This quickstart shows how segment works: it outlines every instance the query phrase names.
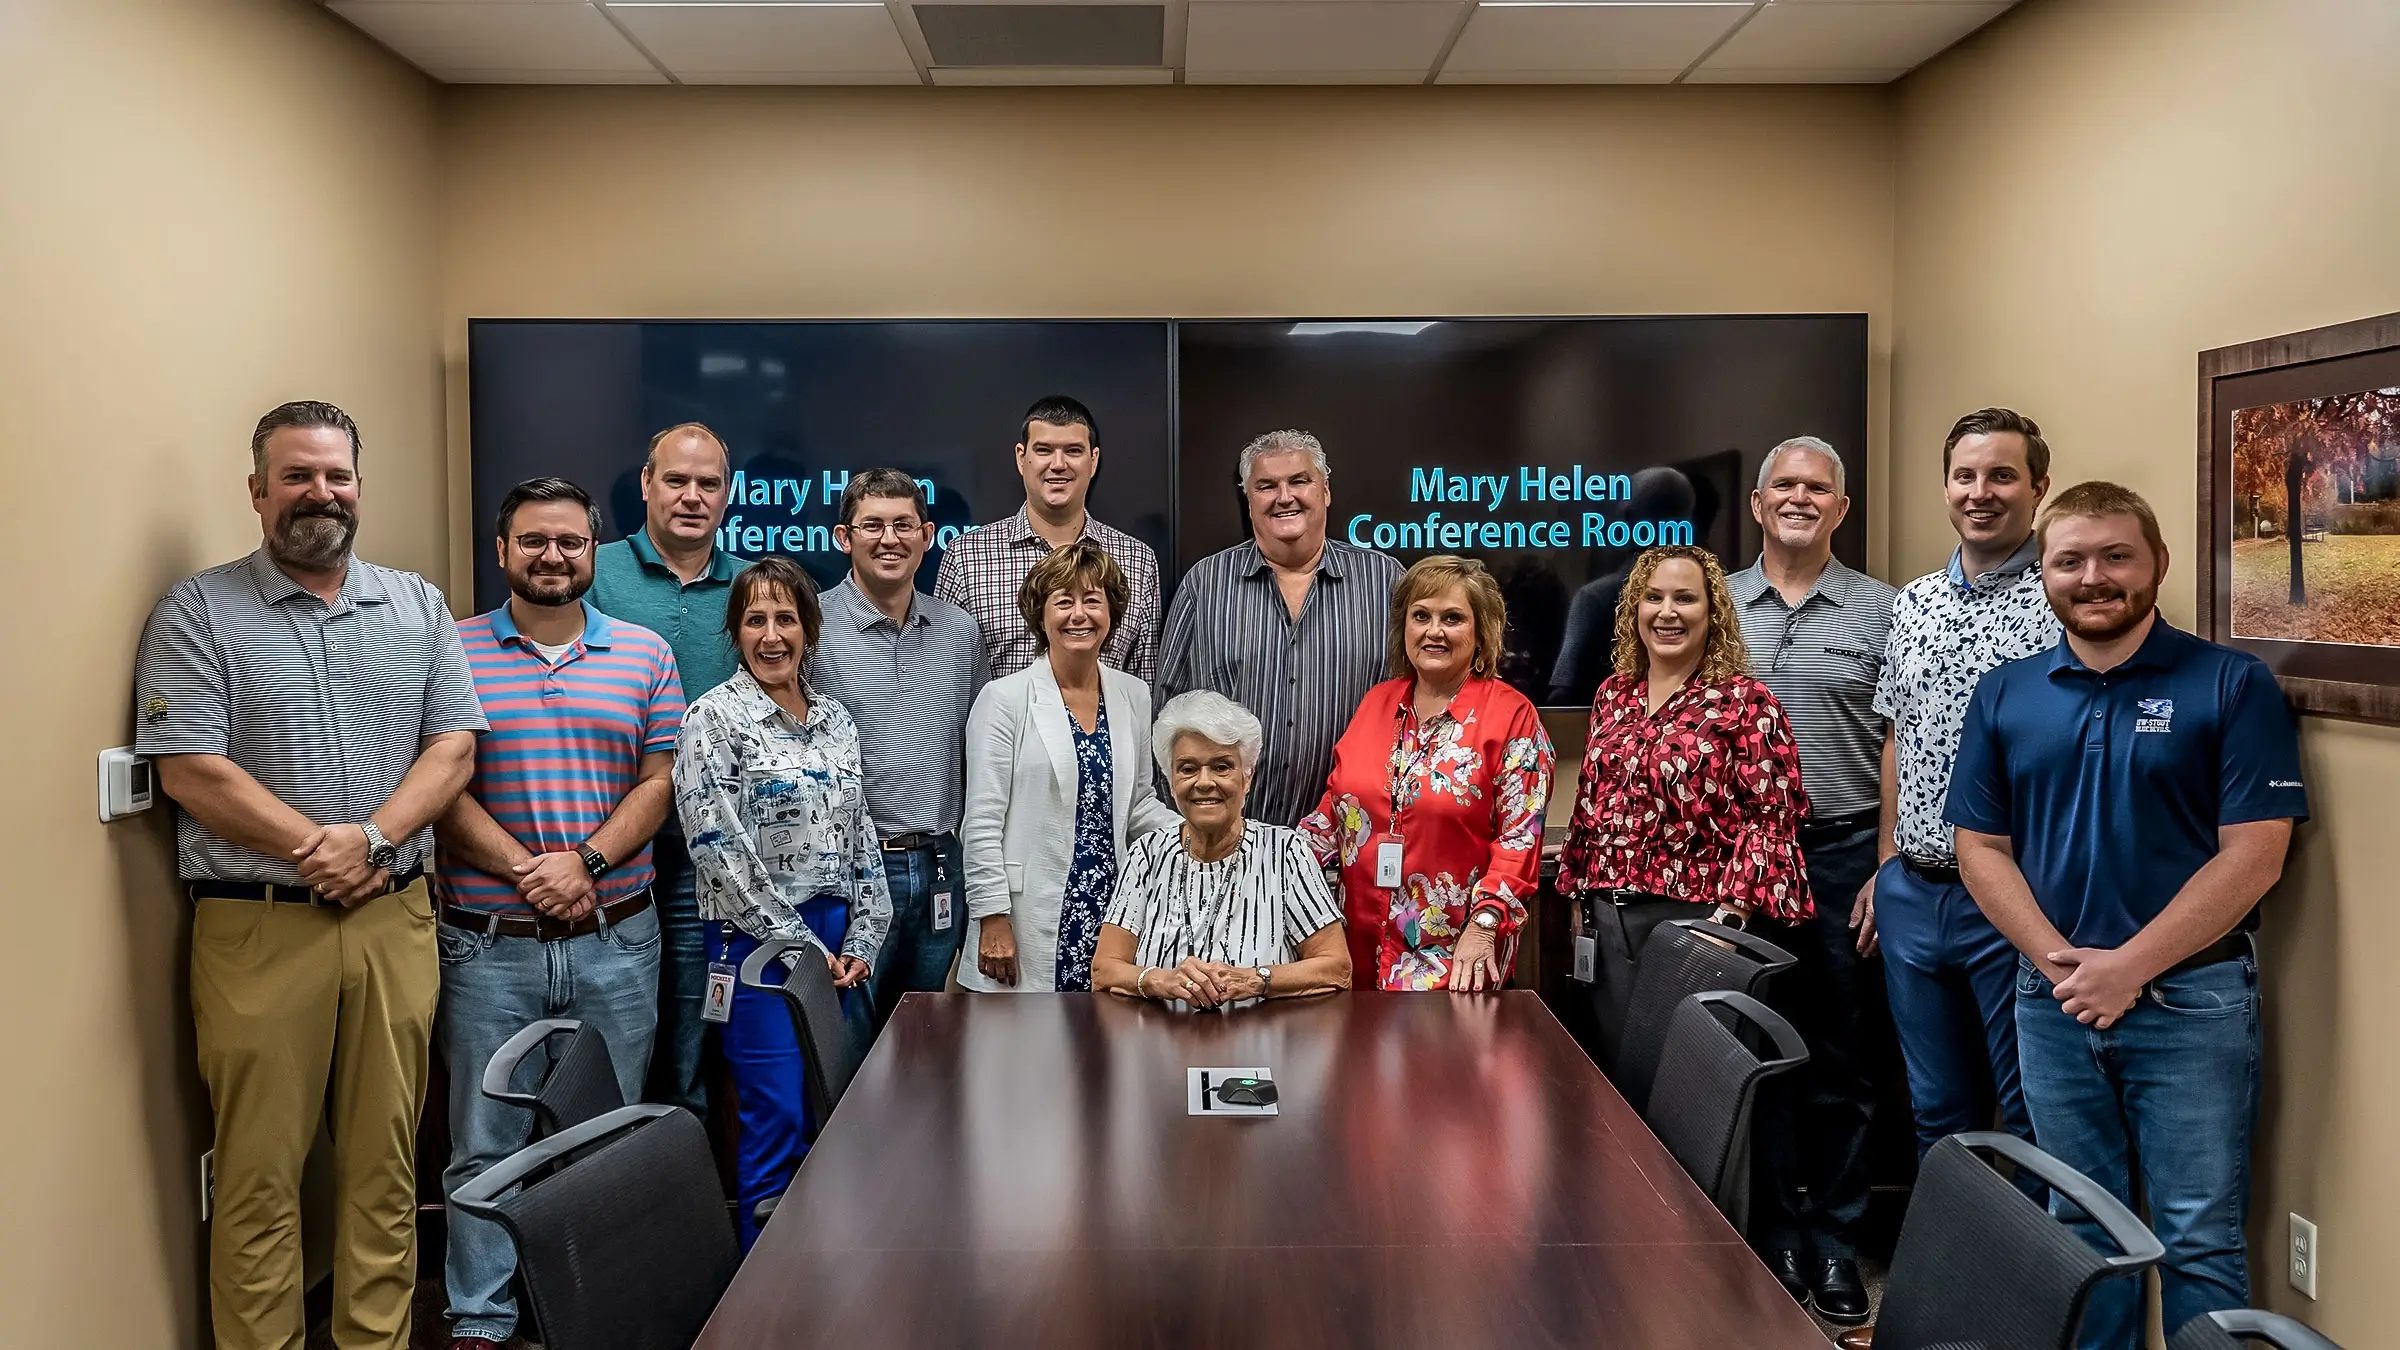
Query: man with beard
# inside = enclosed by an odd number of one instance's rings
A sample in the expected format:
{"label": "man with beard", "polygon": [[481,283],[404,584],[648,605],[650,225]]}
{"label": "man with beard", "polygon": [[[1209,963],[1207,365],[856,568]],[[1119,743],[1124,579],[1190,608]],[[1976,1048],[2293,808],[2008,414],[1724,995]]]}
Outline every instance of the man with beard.
{"label": "man with beard", "polygon": [[[1997,667],[1975,692],[1947,805],[1963,875],[1978,904],[2020,953],[2014,1000],[2025,1095],[2041,1146],[2132,1205],[2136,1170],[2153,1229],[2167,1250],[2159,1269],[2166,1335],[2204,1314],[2249,1305],[2244,1242],[2251,1137],[2260,1088],[2256,929],[2258,900],[2279,877],[2294,824],[2309,814],[2292,720],[2274,677],[2259,659],[2176,630],[2154,610],[2169,558],[2151,506],[2125,487],[2092,481],[2063,492],[2040,525],[2044,589],[2066,632],[2055,650]],[[2134,1350],[2143,1343],[2142,1292],[2137,1281],[2108,1280],[2092,1292],[2078,1343],[2089,1350]],[[2107,1239],[2072,1203],[2054,1199],[2052,1211],[2105,1251]]]}
{"label": "man with beard", "polygon": [[409,1345],[415,1269],[415,1145],[438,982],[432,902],[423,876],[435,822],[470,777],[477,733],[486,727],[452,618],[439,590],[419,576],[355,560],[360,446],[355,422],[328,402],[289,402],[255,426],[250,494],[264,537],[257,553],[180,581],[155,607],[142,638],[136,675],[137,753],[156,758],[161,787],[178,803],[177,868],[194,903],[190,980],[198,1062],[212,1101],[216,1163],[209,1271],[214,1342],[221,1347],[297,1347],[304,1337],[301,1172],[322,1121],[333,1138],[333,1340],[346,1350]]}
{"label": "man with beard", "polygon": [[1167,617],[1153,702],[1159,708],[1191,689],[1208,689],[1230,698],[1261,720],[1265,740],[1253,770],[1247,815],[1277,826],[1294,826],[1318,804],[1331,769],[1334,748],[1370,688],[1384,678],[1390,596],[1404,569],[1390,556],[1329,539],[1330,469],[1322,444],[1308,432],[1286,429],[1256,437],[1240,453],[1236,475],[1246,501],[1253,538],[1198,562],[1185,577]]}
{"label": "man with beard", "polygon": [[[562,478],[540,478],[516,485],[498,507],[496,548],[512,596],[505,605],[459,624],[460,638],[491,730],[479,746],[474,778],[437,824],[442,999],[438,1028],[448,1070],[452,1156],[443,1178],[449,1194],[528,1142],[530,1113],[482,1095],[482,1074],[497,1050],[523,1028],[545,1017],[578,1019],[604,1039],[624,1101],[640,1099],[656,1026],[662,927],[653,902],[650,840],[671,808],[671,768],[685,706],[671,649],[656,632],[605,615],[586,602],[601,514],[583,489]],[[455,1350],[489,1350],[515,1332],[514,1247],[498,1225],[451,1209],[445,1271]]]}
{"label": "man with beard", "polygon": [[1892,622],[1893,588],[1834,559],[1832,538],[1849,510],[1844,464],[1830,443],[1804,435],[1779,444],[1763,459],[1749,509],[1765,534],[1760,559],[1728,580],[1754,675],[1767,685],[1791,721],[1811,811],[1798,832],[1816,913],[1796,922],[1759,918],[1754,929],[1793,953],[1798,965],[1775,981],[1770,1001],[1798,1027],[1812,1054],[1802,1073],[1769,1085],[1759,1103],[1755,1240],[1789,1293],[1831,1322],[1863,1323],[1870,1307],[1856,1262],[1856,1244],[1869,1199],[1866,1144],[1877,1091],[1876,1071],[1890,1062],[1888,1016],[1862,894],[1877,865],[1884,724],[1872,705]]}

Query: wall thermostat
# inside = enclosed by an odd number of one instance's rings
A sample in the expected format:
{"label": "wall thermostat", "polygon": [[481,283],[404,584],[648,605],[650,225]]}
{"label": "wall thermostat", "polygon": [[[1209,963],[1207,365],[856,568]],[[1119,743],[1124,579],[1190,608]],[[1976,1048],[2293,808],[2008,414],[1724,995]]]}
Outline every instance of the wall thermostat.
{"label": "wall thermostat", "polygon": [[154,773],[151,760],[135,754],[130,747],[117,747],[101,751],[98,767],[99,789],[99,818],[106,822],[148,810],[153,803]]}

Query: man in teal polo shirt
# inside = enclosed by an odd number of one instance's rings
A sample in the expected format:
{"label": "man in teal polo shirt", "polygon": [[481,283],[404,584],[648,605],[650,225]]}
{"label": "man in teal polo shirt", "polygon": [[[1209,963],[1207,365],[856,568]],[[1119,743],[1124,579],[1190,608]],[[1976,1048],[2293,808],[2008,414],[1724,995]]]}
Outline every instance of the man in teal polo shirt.
{"label": "man in teal polo shirt", "polygon": [[[661,634],[672,649],[687,700],[695,700],[730,677],[738,665],[725,625],[726,592],[745,563],[717,548],[715,539],[729,500],[730,458],[722,439],[702,424],[684,422],[654,436],[639,480],[647,516],[644,529],[596,549],[590,600],[602,612]],[[679,822],[671,812],[653,842],[658,910],[663,936],[659,988],[659,1016],[646,1096],[706,1116],[700,1066],[707,961],[704,930],[697,912],[693,874]]]}

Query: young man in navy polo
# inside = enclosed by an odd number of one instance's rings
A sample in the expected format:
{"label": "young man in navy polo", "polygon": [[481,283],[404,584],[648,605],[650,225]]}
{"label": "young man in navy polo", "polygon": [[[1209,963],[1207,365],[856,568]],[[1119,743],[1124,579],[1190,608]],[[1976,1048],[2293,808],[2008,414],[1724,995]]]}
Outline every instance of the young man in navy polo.
{"label": "young man in navy polo", "polygon": [[[2053,651],[1997,666],[1976,687],[1948,800],[1962,875],[1977,903],[2020,952],[2016,1012],[2023,1089],[2040,1145],[2132,1204],[2132,1171],[2138,1167],[2152,1225],[2167,1250],[2161,1270],[2165,1330],[2170,1335],[2195,1316],[2248,1304],[2244,1241],[2250,1145],[2260,1087],[2255,905],[2280,874],[2294,824],[2308,814],[2293,723],[2274,678],[2259,659],[2176,630],[2154,611],[2168,556],[2149,504],[2126,488],[2094,481],[2060,494],[2038,529],[2045,590],[2066,631]],[[2135,1350],[2143,1341],[2138,1283],[2114,1279],[2093,1293],[2079,1343],[2088,1350]],[[2078,1224],[2086,1239],[2109,1250],[2095,1226]]]}

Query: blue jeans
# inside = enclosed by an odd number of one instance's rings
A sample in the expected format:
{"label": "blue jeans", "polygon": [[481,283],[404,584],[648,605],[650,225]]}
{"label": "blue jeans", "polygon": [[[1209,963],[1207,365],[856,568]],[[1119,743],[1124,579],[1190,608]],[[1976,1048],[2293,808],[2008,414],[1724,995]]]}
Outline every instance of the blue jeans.
{"label": "blue jeans", "polygon": [[1894,858],[1877,870],[1875,905],[1889,1006],[1905,1062],[1920,1159],[1938,1141],[1953,1134],[1991,1128],[1996,1109],[2001,1127],[2023,1138],[2035,1137],[2021,1086],[2014,987],[2018,958],[2014,948],[1988,921],[1963,885],[1927,883]]}
{"label": "blue jeans", "polygon": [[[2168,1336],[2203,1313],[2248,1306],[2244,1228],[2250,1178],[2250,1153],[2260,1091],[2258,989],[2254,954],[2160,977],[2150,985],[2125,1016],[2106,1031],[2083,1025],[2064,1012],[2047,980],[2028,962],[2021,963],[2015,989],[2025,1093],[2042,1147],[2132,1206],[2134,1168],[2138,1169],[2152,1229],[2166,1249],[2160,1269],[2164,1328]],[[2091,1295],[2078,1344],[2086,1350],[2138,1350],[2144,1332],[2139,1280],[2106,1280]],[[2064,1201],[2054,1201],[2053,1210],[2099,1251],[2115,1250],[2097,1228]]]}
{"label": "blue jeans", "polygon": [[709,926],[697,912],[694,871],[679,826],[671,819],[653,839],[653,857],[657,875],[654,893],[664,937],[660,965],[656,1044],[643,1100],[685,1107],[706,1121],[709,1117],[702,1074],[703,1016],[707,974]]}
{"label": "blue jeans", "polygon": [[[953,834],[940,846],[901,852],[884,852],[883,859],[893,907],[891,926],[877,955],[867,987],[872,1004],[874,1032],[880,1032],[904,992],[940,992],[963,946],[966,918],[961,845]],[[936,929],[933,896],[938,891],[949,895],[950,921],[946,929]]]}
{"label": "blue jeans", "polygon": [[[603,1035],[621,1091],[628,1102],[638,1100],[655,1034],[661,932],[654,907],[598,932],[556,942],[488,934],[443,923],[437,932],[442,979],[436,1029],[448,1068],[452,1155],[443,1176],[446,1195],[527,1144],[532,1122],[528,1109],[492,1101],[480,1091],[485,1067],[503,1042],[533,1022],[550,1017],[577,1018]],[[510,1286],[516,1263],[513,1242],[497,1224],[449,1208],[445,1276],[454,1336],[506,1341],[514,1332],[518,1316]],[[514,1088],[533,1091],[550,1066],[539,1051],[522,1062]]]}

